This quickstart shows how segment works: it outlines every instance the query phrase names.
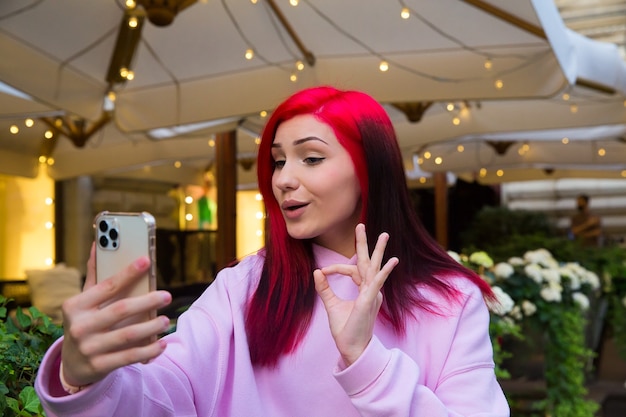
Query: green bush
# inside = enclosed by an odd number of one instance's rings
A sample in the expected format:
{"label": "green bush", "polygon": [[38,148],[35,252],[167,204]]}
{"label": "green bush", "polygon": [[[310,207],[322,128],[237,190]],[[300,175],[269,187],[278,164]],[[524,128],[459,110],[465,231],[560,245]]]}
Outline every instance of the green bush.
{"label": "green bush", "polygon": [[63,332],[61,327],[52,323],[50,318],[33,307],[29,307],[27,315],[22,308],[17,307],[15,318],[10,316],[7,307],[10,300],[0,295],[0,415],[10,417],[44,416],[45,415],[33,386],[38,369],[43,356],[48,348]]}

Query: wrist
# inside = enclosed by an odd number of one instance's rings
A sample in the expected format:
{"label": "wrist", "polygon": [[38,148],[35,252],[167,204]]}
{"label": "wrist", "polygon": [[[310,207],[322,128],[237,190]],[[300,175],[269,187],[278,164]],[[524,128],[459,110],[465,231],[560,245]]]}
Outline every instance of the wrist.
{"label": "wrist", "polygon": [[83,390],[85,388],[90,384],[77,386],[69,384],[66,380],[64,376],[63,369],[63,364],[62,361],[59,367],[59,377],[61,384],[61,385],[65,392],[66,392],[71,395]]}

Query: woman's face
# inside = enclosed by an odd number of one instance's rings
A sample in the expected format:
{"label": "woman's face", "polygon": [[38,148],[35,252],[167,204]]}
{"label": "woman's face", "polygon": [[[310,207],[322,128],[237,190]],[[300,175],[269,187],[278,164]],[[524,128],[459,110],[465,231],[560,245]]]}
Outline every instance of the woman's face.
{"label": "woman's face", "polygon": [[361,208],[360,195],[360,187],[350,155],[340,144],[331,128],[310,115],[300,115],[279,124],[272,147],[272,155],[275,165],[272,181],[273,193],[281,209],[290,236],[297,239],[312,239],[316,243],[349,257],[355,253],[354,229],[359,220]]}

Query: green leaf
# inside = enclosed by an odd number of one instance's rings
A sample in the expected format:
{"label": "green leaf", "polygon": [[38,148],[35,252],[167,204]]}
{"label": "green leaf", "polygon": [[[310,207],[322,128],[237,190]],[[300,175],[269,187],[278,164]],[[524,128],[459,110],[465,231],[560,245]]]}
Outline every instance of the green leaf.
{"label": "green leaf", "polygon": [[31,326],[32,321],[30,317],[25,314],[24,313],[22,309],[23,308],[18,308],[16,312],[16,317],[19,325],[22,329],[26,329]]}
{"label": "green leaf", "polygon": [[19,398],[23,405],[24,410],[26,410],[32,413],[37,414],[39,411],[40,405],[40,401],[33,387],[31,386],[27,386],[20,392]]}

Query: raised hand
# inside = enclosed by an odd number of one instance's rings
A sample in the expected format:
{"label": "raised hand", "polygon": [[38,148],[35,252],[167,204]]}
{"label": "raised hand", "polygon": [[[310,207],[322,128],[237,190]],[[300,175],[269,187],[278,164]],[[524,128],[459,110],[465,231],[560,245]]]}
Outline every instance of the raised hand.
{"label": "raised hand", "polygon": [[[398,263],[398,258],[392,257],[381,267],[384,252],[389,236],[386,232],[379,236],[370,260],[365,227],[362,223],[356,226],[356,245],[357,265],[336,264],[314,271],[315,287],[322,300],[328,315],[331,332],[345,365],[348,366],[358,359],[371,339],[376,318],[381,306],[383,297],[380,291],[384,283],[393,269]],[[355,300],[345,300],[338,297],[328,284],[327,275],[337,273],[350,276],[359,289],[359,294]]]}
{"label": "raised hand", "polygon": [[63,305],[64,327],[64,339],[62,349],[62,362],[64,379],[69,385],[84,386],[99,380],[115,369],[133,363],[150,361],[165,350],[165,342],[161,340],[146,344],[144,342],[168,329],[169,321],[166,316],[157,317],[149,321],[120,328],[114,328],[117,323],[134,315],[163,307],[171,302],[171,295],[165,291],[157,291],[144,295],[111,302],[141,277],[150,266],[148,258],[144,257],[138,259],[118,274],[96,284],[94,249],[93,245],[88,263],[87,279],[83,292],[65,301]]}

